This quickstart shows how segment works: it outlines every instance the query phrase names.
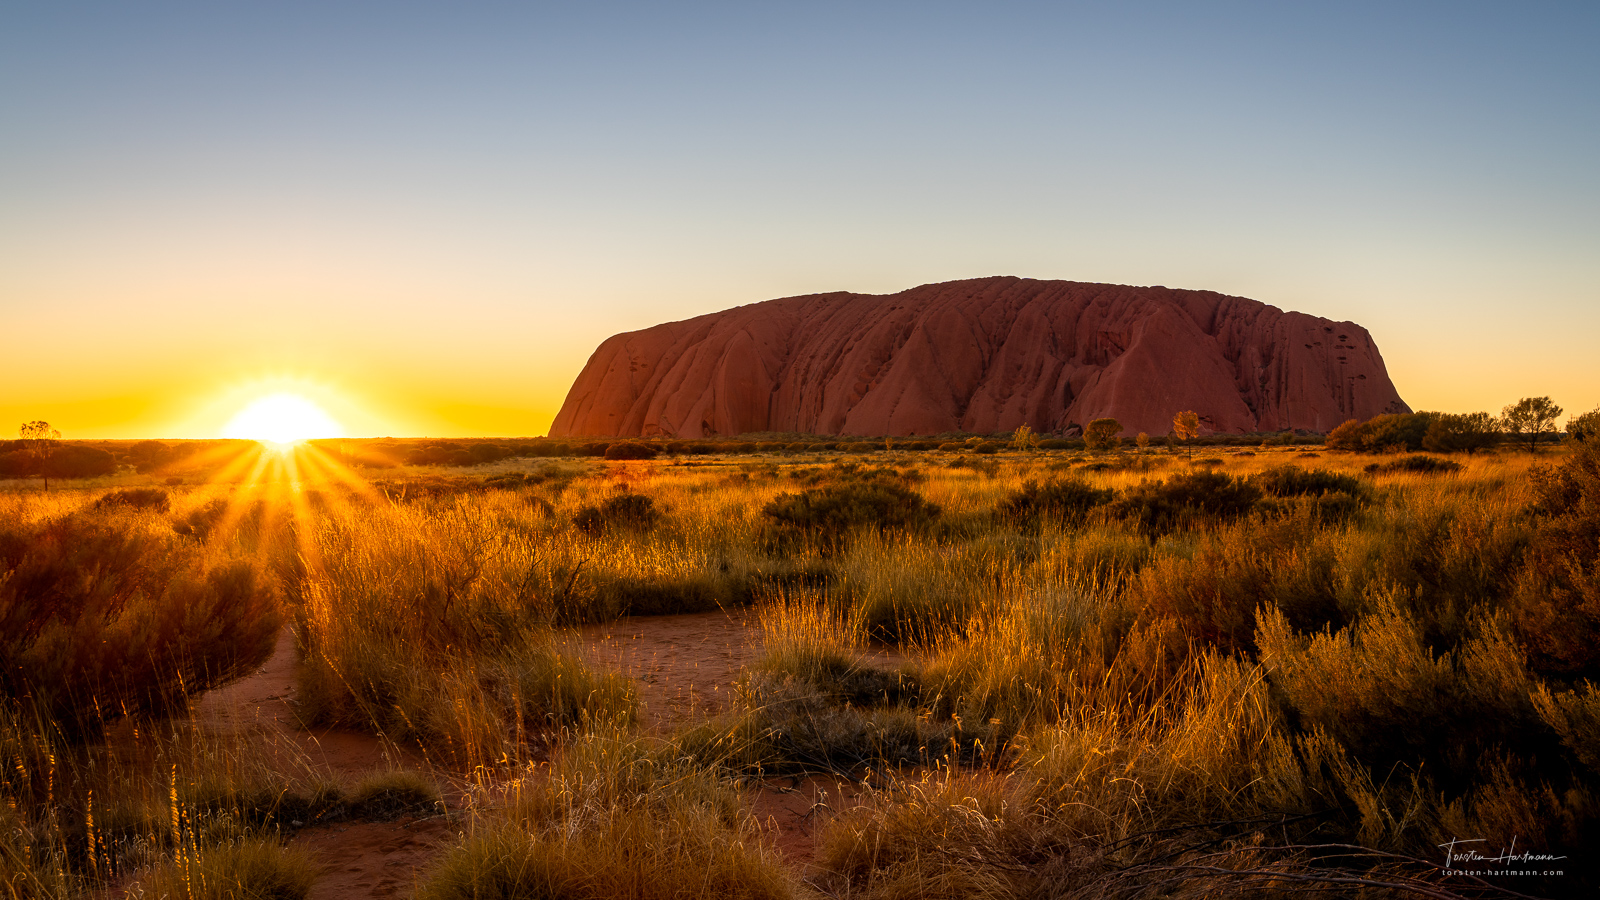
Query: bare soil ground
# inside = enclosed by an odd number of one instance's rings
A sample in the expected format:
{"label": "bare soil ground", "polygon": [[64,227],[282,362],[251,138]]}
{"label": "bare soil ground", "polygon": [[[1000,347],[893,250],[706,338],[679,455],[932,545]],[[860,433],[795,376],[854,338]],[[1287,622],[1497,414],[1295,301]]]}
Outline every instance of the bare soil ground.
{"label": "bare soil ground", "polygon": [[[194,707],[195,718],[215,729],[247,734],[259,744],[271,766],[289,780],[322,776],[353,782],[368,774],[399,768],[430,772],[438,781],[450,813],[459,813],[465,796],[465,786],[429,767],[424,759],[366,733],[329,729],[303,729],[294,711],[296,653],[293,632],[285,628],[272,656],[261,669],[236,683],[206,694]],[[385,822],[342,822],[302,829],[291,840],[291,844],[310,851],[322,865],[321,875],[311,891],[311,900],[339,900],[409,896],[421,871],[460,838],[461,818],[450,814]]]}
{"label": "bare soil ground", "polygon": [[[194,707],[195,719],[216,730],[248,736],[261,747],[270,766],[287,779],[331,777],[352,783],[365,775],[399,767],[431,773],[446,795],[446,814],[387,822],[346,822],[307,827],[292,837],[292,844],[311,851],[322,865],[322,875],[311,893],[312,900],[407,897],[428,868],[461,837],[466,825],[467,784],[429,765],[425,759],[362,732],[302,728],[294,712],[296,652],[292,633],[286,628],[271,659],[260,670],[234,684],[206,694]],[[584,648],[595,664],[636,679],[641,706],[641,726],[647,733],[662,735],[681,725],[727,709],[739,671],[760,653],[761,636],[752,611],[710,613],[625,619],[580,630]],[[842,811],[862,789],[846,778],[818,776],[801,779],[772,779],[750,792],[752,812],[789,862],[803,871],[814,857],[814,832],[825,814]]]}
{"label": "bare soil ground", "polygon": [[636,680],[640,706],[640,724],[649,733],[664,734],[681,725],[722,712],[732,697],[733,685],[741,669],[761,653],[760,636],[753,613],[741,610],[625,619],[580,629],[588,653],[596,666],[620,672]]}

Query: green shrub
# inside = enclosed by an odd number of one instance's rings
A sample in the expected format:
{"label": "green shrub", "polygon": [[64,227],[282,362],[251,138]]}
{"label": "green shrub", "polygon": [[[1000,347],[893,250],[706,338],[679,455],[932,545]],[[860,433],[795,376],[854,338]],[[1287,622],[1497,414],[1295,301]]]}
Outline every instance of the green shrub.
{"label": "green shrub", "polygon": [[1262,495],[1261,489],[1247,481],[1222,473],[1203,471],[1174,476],[1166,480],[1146,481],[1128,490],[1108,507],[1109,514],[1132,523],[1153,538],[1179,528],[1233,520],[1249,513]]}
{"label": "green shrub", "polygon": [[851,481],[793,493],[780,494],[763,508],[763,516],[771,523],[775,536],[781,540],[799,538],[827,547],[839,547],[858,529],[873,528],[881,532],[909,530],[925,526],[940,515],[940,507],[929,502],[919,493],[889,479],[879,478],[873,480]]}
{"label": "green shrub", "polygon": [[1460,463],[1425,455],[1410,455],[1385,463],[1373,463],[1364,467],[1364,471],[1369,474],[1386,474],[1403,473],[1426,474],[1442,474],[1460,471],[1462,467]]}
{"label": "green shrub", "polygon": [[1059,526],[1082,525],[1091,509],[1111,501],[1115,495],[1113,491],[1095,488],[1080,480],[1064,479],[1041,485],[1032,480],[1025,482],[1022,489],[1003,498],[996,506],[996,513],[1000,518],[1022,526],[1034,526],[1044,521]]}
{"label": "green shrub", "polygon": [[573,517],[574,525],[585,534],[596,535],[612,529],[623,529],[637,532],[649,530],[660,520],[661,516],[652,499],[643,495],[627,492],[610,498],[599,505],[585,505]]}
{"label": "green shrub", "polygon": [[1362,423],[1351,419],[1332,430],[1325,439],[1325,446],[1331,449],[1371,452],[1421,451],[1426,433],[1441,414],[1432,412],[1379,415]]}
{"label": "green shrub", "polygon": [[1281,497],[1319,496],[1334,493],[1342,493],[1358,497],[1365,493],[1361,480],[1353,476],[1321,469],[1306,470],[1293,465],[1284,465],[1269,469],[1250,478],[1249,482],[1270,496]]}
{"label": "green shrub", "polygon": [[207,564],[201,552],[173,536],[107,523],[72,518],[39,524],[0,526],[0,678],[0,695],[32,705],[71,738],[94,734],[104,724],[124,715],[162,716],[182,708],[189,697],[254,669],[269,657],[284,619],[273,591],[250,565],[242,561]]}
{"label": "green shrub", "polygon": [[1485,411],[1471,414],[1440,414],[1429,426],[1423,438],[1421,448],[1433,452],[1472,452],[1498,443],[1502,430],[1498,422]]}

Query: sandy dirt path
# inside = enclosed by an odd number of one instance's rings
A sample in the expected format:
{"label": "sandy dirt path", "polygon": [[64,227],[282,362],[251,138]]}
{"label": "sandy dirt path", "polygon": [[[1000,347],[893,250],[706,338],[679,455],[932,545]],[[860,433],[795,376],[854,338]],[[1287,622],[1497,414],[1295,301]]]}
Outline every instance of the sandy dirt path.
{"label": "sandy dirt path", "polygon": [[[296,654],[293,632],[287,628],[281,633],[273,655],[261,669],[232,685],[205,694],[193,709],[197,720],[218,731],[247,734],[258,744],[275,772],[292,779],[322,776],[352,783],[369,774],[400,768],[430,773],[440,786],[450,810],[460,810],[465,787],[429,766],[422,758],[362,732],[302,728],[294,710]],[[448,815],[386,822],[342,822],[304,828],[292,837],[289,844],[310,851],[321,865],[321,874],[310,894],[311,900],[348,900],[410,896],[419,875],[460,838],[461,822]]]}
{"label": "sandy dirt path", "polygon": [[[410,896],[421,877],[463,835],[466,785],[417,756],[362,732],[302,728],[294,711],[296,654],[292,632],[285,629],[270,660],[260,670],[229,686],[208,693],[194,706],[195,719],[218,731],[247,735],[262,748],[273,770],[290,779],[330,776],[351,783],[368,774],[401,767],[431,774],[444,790],[447,814],[388,822],[344,822],[305,828],[293,836],[291,844],[312,852],[323,870],[311,894],[312,900],[354,900]],[[761,634],[754,611],[742,611],[636,618],[578,629],[578,637],[594,666],[623,673],[637,681],[643,730],[659,735],[727,709],[738,675],[761,651]],[[813,838],[824,814],[843,810],[860,791],[849,779],[822,777],[773,779],[750,792],[753,815],[772,836],[786,860],[804,870],[814,857]]]}
{"label": "sandy dirt path", "polygon": [[663,734],[691,721],[703,719],[727,709],[739,671],[761,653],[761,635],[754,610],[741,610],[624,619],[578,629],[587,653],[595,666],[624,674],[637,682],[641,726],[650,733]]}

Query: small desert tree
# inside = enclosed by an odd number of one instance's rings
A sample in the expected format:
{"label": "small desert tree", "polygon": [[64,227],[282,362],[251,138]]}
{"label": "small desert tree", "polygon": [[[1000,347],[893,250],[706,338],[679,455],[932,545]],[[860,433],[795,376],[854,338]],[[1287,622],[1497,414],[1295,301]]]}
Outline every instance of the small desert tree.
{"label": "small desert tree", "polygon": [[1199,436],[1200,430],[1199,416],[1193,411],[1181,411],[1174,416],[1172,427],[1173,433],[1188,448],[1188,455],[1192,460],[1192,441]]}
{"label": "small desert tree", "polygon": [[1119,433],[1124,429],[1120,422],[1114,418],[1106,417],[1091,421],[1084,433],[1084,439],[1088,449],[1097,451],[1115,449],[1120,443]]}
{"label": "small desert tree", "polygon": [[1523,398],[1516,403],[1503,408],[1500,421],[1504,430],[1520,439],[1526,439],[1531,452],[1536,451],[1538,439],[1544,432],[1553,428],[1555,420],[1564,412],[1561,407],[1553,403],[1549,396]]}
{"label": "small desert tree", "polygon": [[1027,451],[1036,450],[1039,445],[1039,439],[1028,424],[1021,424],[1012,434],[1012,448],[1019,451]]}
{"label": "small desert tree", "polygon": [[61,438],[61,433],[44,420],[37,420],[20,425],[19,434],[28,451],[35,461],[39,471],[43,477],[45,490],[48,491],[49,464],[57,442]]}
{"label": "small desert tree", "polygon": [[1147,452],[1150,444],[1150,436],[1145,432],[1139,432],[1136,437],[1135,442],[1141,454]]}

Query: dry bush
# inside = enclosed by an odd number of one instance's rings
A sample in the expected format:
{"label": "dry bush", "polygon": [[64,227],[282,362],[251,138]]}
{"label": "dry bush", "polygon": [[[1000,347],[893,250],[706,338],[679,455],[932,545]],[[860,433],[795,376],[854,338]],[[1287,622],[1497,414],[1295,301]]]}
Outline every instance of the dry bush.
{"label": "dry bush", "polygon": [[1347,621],[1339,600],[1336,555],[1327,546],[1303,546],[1286,549],[1264,548],[1251,544],[1252,529],[1239,529],[1205,539],[1193,557],[1163,556],[1142,569],[1130,590],[1151,617],[1176,618],[1198,642],[1228,651],[1254,651],[1257,608],[1270,603],[1291,618],[1296,627],[1310,630]]}
{"label": "dry bush", "polygon": [[1462,468],[1461,464],[1453,461],[1425,455],[1409,455],[1389,462],[1368,464],[1363,470],[1369,474],[1393,474],[1400,473],[1423,474],[1441,474],[1459,472]]}
{"label": "dry bush", "polygon": [[890,478],[872,477],[833,484],[796,493],[780,494],[763,508],[763,514],[770,524],[773,538],[779,545],[808,544],[827,550],[840,549],[858,530],[873,529],[881,532],[914,530],[928,524],[940,515],[940,507],[930,503],[919,493]]}
{"label": "dry bush", "polygon": [[147,895],[174,900],[304,900],[319,874],[319,865],[306,852],[266,840],[251,839],[197,850],[158,868],[140,879],[139,886]]}
{"label": "dry bush", "polygon": [[149,523],[114,517],[104,520],[71,516],[34,523],[8,523],[0,528],[0,690],[72,740],[90,736],[121,716],[161,716],[182,708],[188,697],[249,671],[269,658],[284,617],[270,583],[244,560],[210,563],[195,549]]}
{"label": "dry bush", "polygon": [[1011,493],[996,506],[996,513],[1001,519],[1023,527],[1034,527],[1042,523],[1049,523],[1061,528],[1082,525],[1091,509],[1111,501],[1115,494],[1111,491],[1093,487],[1082,481],[1063,479],[1041,485],[1033,480],[1026,481],[1021,490]]}
{"label": "dry bush", "polygon": [[1304,469],[1291,465],[1281,465],[1269,469],[1250,477],[1249,481],[1268,495],[1281,498],[1288,497],[1318,496],[1341,493],[1360,498],[1366,494],[1365,486],[1358,477],[1323,469]]}
{"label": "dry bush", "polygon": [[1600,442],[1589,440],[1577,443],[1574,452],[1560,468],[1536,470],[1534,480],[1536,495],[1533,509],[1535,528],[1528,555],[1528,564],[1511,593],[1510,605],[1516,634],[1536,671],[1561,678],[1600,680]]}
{"label": "dry bush", "polygon": [[978,599],[972,589],[973,578],[989,575],[992,566],[974,556],[945,553],[929,543],[900,536],[882,536],[867,534],[854,541],[847,550],[831,558],[837,577],[831,595],[848,604],[853,625],[866,637],[898,644],[925,643],[931,636],[962,627]]}
{"label": "dry bush", "polygon": [[915,706],[919,686],[914,666],[884,666],[867,661],[855,647],[860,628],[851,624],[851,617],[806,597],[772,602],[761,611],[765,651],[738,686],[736,705],[721,718],[688,728],[678,735],[674,744],[689,757],[741,775],[817,772],[855,773],[864,765],[922,764],[949,753],[950,728],[929,721]]}
{"label": "dry bush", "polygon": [[598,505],[582,506],[573,518],[574,525],[585,534],[596,535],[612,529],[622,529],[636,531],[646,531],[654,526],[661,518],[661,514],[650,497],[624,491]]}
{"label": "dry bush", "polygon": [[1459,796],[1478,785],[1487,762],[1506,752],[1553,762],[1561,758],[1558,736],[1540,718],[1533,701],[1534,683],[1517,648],[1506,638],[1504,623],[1497,619],[1478,620],[1475,635],[1455,653],[1430,651],[1416,622],[1392,600],[1384,600],[1376,610],[1341,632],[1297,635],[1277,611],[1264,613],[1259,634],[1263,657],[1273,669],[1273,680],[1303,729],[1324,731],[1370,771],[1383,772],[1399,767],[1421,772],[1449,797]]}
{"label": "dry bush", "polygon": [[618,733],[603,733],[572,742],[549,776],[532,775],[508,787],[504,811],[476,823],[473,834],[432,872],[417,894],[420,900],[486,900],[534,897],[657,898],[790,898],[798,895],[797,887],[740,808],[737,786],[725,777],[681,758],[663,755]]}
{"label": "dry bush", "polygon": [[130,488],[111,491],[102,496],[95,504],[96,510],[121,506],[142,510],[150,510],[160,513],[166,512],[170,506],[170,498],[166,491],[156,488]]}
{"label": "dry bush", "polygon": [[618,442],[607,447],[603,455],[606,460],[645,460],[654,459],[660,452],[657,448],[647,444],[635,442]]}
{"label": "dry bush", "polygon": [[297,583],[303,662],[300,675],[302,714],[315,721],[353,725],[421,742],[455,763],[499,758],[510,747],[560,728],[633,716],[632,688],[621,677],[595,674],[551,632],[554,597],[576,572],[561,574],[532,535],[510,540],[478,512],[458,507],[440,510],[403,506],[323,517],[311,535],[317,558]]}
{"label": "dry bush", "polygon": [[1146,707],[1128,706],[1110,690],[1095,693],[1093,703],[1056,724],[1030,732],[1021,761],[1010,774],[946,769],[869,793],[864,804],[830,822],[821,836],[818,858],[828,873],[823,885],[844,896],[878,898],[917,896],[1100,896],[1129,885],[1131,872],[1276,824],[1278,833],[1305,834],[1304,817],[1324,803],[1328,785],[1320,773],[1327,758],[1322,744],[1298,744],[1284,737],[1258,669],[1214,656],[1193,659],[1170,684],[1164,704]]}
{"label": "dry bush", "polygon": [[1177,529],[1230,521],[1248,514],[1261,497],[1261,490],[1248,482],[1223,473],[1209,472],[1194,472],[1159,481],[1146,481],[1127,491],[1107,508],[1110,516],[1128,522],[1153,539]]}

